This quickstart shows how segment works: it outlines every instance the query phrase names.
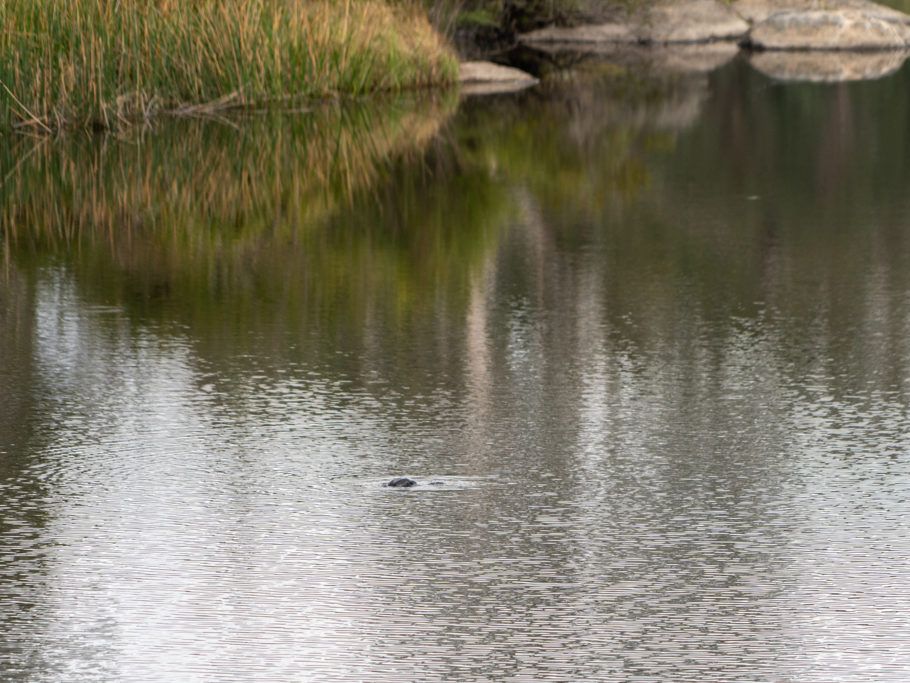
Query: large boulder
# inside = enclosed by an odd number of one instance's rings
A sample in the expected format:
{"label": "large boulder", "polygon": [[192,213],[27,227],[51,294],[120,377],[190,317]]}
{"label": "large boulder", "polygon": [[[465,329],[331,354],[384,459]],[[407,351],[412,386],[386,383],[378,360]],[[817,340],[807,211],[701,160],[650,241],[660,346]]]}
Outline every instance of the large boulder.
{"label": "large boulder", "polygon": [[549,27],[519,36],[520,41],[530,45],[552,44],[567,45],[574,44],[585,49],[592,45],[641,43],[668,45],[712,43],[718,41],[741,41],[758,49],[779,50],[886,50],[910,47],[910,16],[867,0],[735,0],[730,7],[719,0],[658,0],[631,15],[627,21],[572,27]]}
{"label": "large boulder", "polygon": [[725,40],[738,40],[745,36],[749,28],[748,24],[726,4],[717,0],[673,0],[657,2],[650,8],[639,28],[641,38],[647,42],[664,43],[692,43]]}
{"label": "large boulder", "polygon": [[869,0],[734,0],[730,6],[737,14],[753,25],[762,22],[772,15],[781,12],[790,12],[823,11],[834,12],[850,9],[868,11],[873,13],[877,16],[897,21],[905,21],[910,18],[905,14],[896,10],[883,6]]}
{"label": "large boulder", "polygon": [[910,25],[866,10],[851,9],[833,10],[786,11],[773,14],[753,28],[749,35],[748,41],[752,47],[769,50],[865,50],[900,49],[910,45]]}
{"label": "large boulder", "polygon": [[880,50],[900,49],[910,44],[910,16],[867,0],[735,0],[731,7],[753,25],[747,40],[753,47],[771,50]]}
{"label": "large boulder", "polygon": [[749,28],[748,24],[727,5],[719,0],[659,0],[630,18],[626,23],[618,22],[572,27],[547,27],[519,36],[520,41],[527,44],[554,43],[648,43],[671,44],[700,43],[725,40],[740,40],[745,36]]}
{"label": "large boulder", "polygon": [[540,44],[544,45],[555,44],[590,44],[594,45],[622,43],[626,44],[640,42],[640,37],[631,24],[615,23],[603,23],[605,24],[583,25],[574,27],[548,26],[519,36],[520,42],[532,45]]}
{"label": "large boulder", "polygon": [[679,74],[708,73],[730,62],[740,51],[736,43],[729,41],[720,41],[704,44],[666,44],[662,45],[607,43],[593,43],[585,45],[569,42],[542,43],[534,46],[537,52],[555,57],[563,55],[586,55],[613,64],[619,68],[625,68],[652,73],[675,73]]}

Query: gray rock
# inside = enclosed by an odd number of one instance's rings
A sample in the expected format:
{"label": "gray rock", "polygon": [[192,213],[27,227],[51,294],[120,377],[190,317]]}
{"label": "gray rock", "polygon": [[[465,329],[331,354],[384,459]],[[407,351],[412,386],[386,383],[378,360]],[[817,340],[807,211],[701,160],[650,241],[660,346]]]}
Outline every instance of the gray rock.
{"label": "gray rock", "polygon": [[646,71],[651,74],[681,74],[708,73],[730,62],[741,51],[736,43],[725,41],[719,41],[705,44],[676,44],[658,45],[603,43],[594,43],[582,46],[576,43],[566,42],[541,43],[535,46],[536,51],[556,56],[563,54],[582,54],[615,64],[619,68],[632,68]]}
{"label": "gray rock", "polygon": [[871,11],[884,18],[890,18],[897,21],[905,21],[908,17],[903,13],[868,0],[734,0],[731,6],[733,10],[751,24],[756,24],[779,12],[810,11],[822,10],[827,11],[836,11],[851,9]]}
{"label": "gray rock", "polygon": [[893,73],[900,68],[910,53],[906,51],[889,50],[889,51],[862,52],[840,51],[835,52],[809,51],[773,51],[753,53],[750,57],[750,62],[753,67],[772,78],[782,81],[835,82],[876,79]]}
{"label": "gray rock", "polygon": [[665,43],[691,43],[724,40],[738,40],[744,37],[749,29],[748,23],[727,5],[717,0],[680,0],[682,1],[659,2],[651,7],[640,28],[642,39],[650,42]]}
{"label": "gray rock", "polygon": [[521,70],[485,61],[460,62],[458,79],[460,86],[460,92],[464,94],[488,94],[517,91],[535,85],[539,81],[535,77]]}
{"label": "gray rock", "polygon": [[585,25],[574,27],[549,26],[519,36],[519,41],[528,44],[613,44],[617,43],[624,44],[640,42],[640,33],[634,30],[632,25],[619,23],[606,23],[594,25]]}
{"label": "gray rock", "polygon": [[749,26],[745,20],[719,0],[660,0],[633,16],[625,23],[609,23],[568,28],[551,26],[519,36],[520,41],[527,44],[552,43],[629,43],[642,42],[666,44],[697,43],[725,40],[740,40],[747,34]]}
{"label": "gray rock", "polygon": [[864,9],[847,7],[840,9],[821,9],[793,10],[776,12],[754,26],[748,37],[748,41],[753,47],[769,50],[879,50],[902,49],[910,45],[910,17],[890,9],[873,7]]}

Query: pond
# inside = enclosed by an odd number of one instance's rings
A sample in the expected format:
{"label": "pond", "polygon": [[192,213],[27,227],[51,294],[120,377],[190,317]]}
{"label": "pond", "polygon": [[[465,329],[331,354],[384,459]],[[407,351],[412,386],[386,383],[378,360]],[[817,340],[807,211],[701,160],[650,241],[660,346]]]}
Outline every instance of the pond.
{"label": "pond", "polygon": [[[900,681],[910,674],[910,114],[910,69],[865,83],[781,84],[739,59],[708,73],[684,73],[583,57],[558,64],[539,87],[509,96],[423,98],[209,121],[174,121],[108,138],[6,139],[0,153],[0,670],[8,681],[569,681]],[[409,489],[381,486],[399,475],[419,482]]]}

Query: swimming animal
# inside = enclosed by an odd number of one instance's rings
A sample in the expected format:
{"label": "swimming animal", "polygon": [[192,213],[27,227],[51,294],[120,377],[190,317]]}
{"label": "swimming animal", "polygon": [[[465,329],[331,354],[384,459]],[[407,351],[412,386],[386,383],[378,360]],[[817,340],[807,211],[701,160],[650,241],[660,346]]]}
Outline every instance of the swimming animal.
{"label": "swimming animal", "polygon": [[400,487],[405,488],[414,486],[418,483],[411,479],[404,477],[398,477],[400,478],[395,478],[388,482],[383,484],[383,486],[392,487]]}

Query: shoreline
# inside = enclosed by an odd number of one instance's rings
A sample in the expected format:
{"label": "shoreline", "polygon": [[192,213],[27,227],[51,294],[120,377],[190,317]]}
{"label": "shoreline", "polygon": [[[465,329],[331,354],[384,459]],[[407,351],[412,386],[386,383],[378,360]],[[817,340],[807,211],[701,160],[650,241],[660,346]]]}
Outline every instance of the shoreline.
{"label": "shoreline", "polygon": [[[218,116],[234,109],[293,106],[386,93],[454,90],[469,95],[509,92],[536,85],[539,75],[487,61],[459,61],[453,46],[424,15],[407,14],[394,0],[320,0],[306,9],[290,11],[268,0],[256,6],[225,5],[212,11],[160,10],[138,0],[125,0],[113,9],[96,8],[86,0],[69,0],[66,10],[0,8],[0,21],[14,29],[0,35],[0,51],[13,56],[0,66],[0,132],[52,135],[71,130],[112,131],[167,116]],[[877,77],[895,70],[904,60],[881,55],[910,50],[910,16],[867,0],[734,0],[729,5],[719,0],[658,0],[613,21],[567,26],[554,24],[516,35],[515,44],[545,53],[564,51],[594,53],[686,47],[694,54],[716,52],[719,45],[747,52],[749,59],[781,80],[835,81]],[[118,41],[106,36],[122,33],[128,26],[133,33]]]}
{"label": "shoreline", "polygon": [[287,101],[305,102],[322,99],[355,98],[374,93],[410,91],[453,84],[457,77],[457,57],[423,12],[415,12],[402,0],[314,0],[300,4],[273,0],[215,0],[205,3],[150,2],[143,0],[97,3],[90,0],[67,0],[57,3],[0,3],[0,54],[0,133],[22,132],[48,134],[74,130],[112,131],[166,115],[210,115],[236,108],[266,106]]}
{"label": "shoreline", "polygon": [[[542,56],[568,53],[626,60],[629,55],[652,55],[656,63],[673,61],[675,70],[698,71],[712,70],[741,53],[756,68],[777,81],[835,82],[878,78],[896,71],[910,54],[910,15],[867,0],[733,0],[730,4],[717,0],[659,0],[624,16],[599,23],[580,23],[569,26],[556,23],[514,36],[514,47],[528,49]],[[540,76],[533,65],[531,71]]]}

